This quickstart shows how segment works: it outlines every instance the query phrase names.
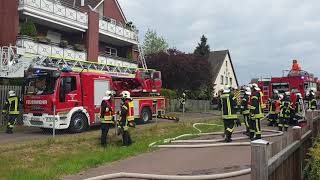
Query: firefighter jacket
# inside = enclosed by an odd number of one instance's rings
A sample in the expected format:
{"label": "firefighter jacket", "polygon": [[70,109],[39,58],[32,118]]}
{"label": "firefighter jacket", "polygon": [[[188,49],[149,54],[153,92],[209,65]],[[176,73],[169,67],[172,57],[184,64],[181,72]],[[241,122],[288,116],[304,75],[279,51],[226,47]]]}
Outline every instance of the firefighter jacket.
{"label": "firefighter jacket", "polygon": [[259,91],[259,96],[261,108],[264,109],[266,108],[266,105],[263,101],[263,97],[264,95],[262,91]]}
{"label": "firefighter jacket", "polygon": [[317,109],[317,101],[315,97],[315,96],[310,94],[308,97],[308,102],[309,108],[313,110]]}
{"label": "firefighter jacket", "polygon": [[277,112],[277,100],[278,100],[277,96],[273,95],[270,99],[269,97],[268,103],[269,107],[269,113],[272,114],[276,114]]}
{"label": "firefighter jacket", "polygon": [[290,118],[291,112],[293,109],[292,105],[294,105],[291,102],[289,97],[284,98],[281,102],[280,109],[280,118]]}
{"label": "firefighter jacket", "polygon": [[231,94],[222,94],[221,97],[222,114],[222,118],[225,120],[230,119],[230,120],[234,119],[238,119],[237,112],[237,104],[236,97]]}
{"label": "firefighter jacket", "polygon": [[121,110],[120,112],[121,120],[122,122],[126,122],[128,121],[130,125],[130,126],[134,126],[134,103],[133,103],[131,98],[129,99],[125,99],[124,102],[121,103],[121,108],[120,106]]}
{"label": "firefighter jacket", "polygon": [[18,115],[20,114],[19,109],[19,105],[21,102],[20,98],[16,96],[12,96],[14,97],[8,97],[5,102],[5,104],[3,108],[2,112],[10,115]]}
{"label": "firefighter jacket", "polygon": [[262,109],[261,101],[260,99],[261,97],[259,92],[255,92],[251,97],[251,103],[250,110],[252,118],[253,119],[260,119],[264,117]]}
{"label": "firefighter jacket", "polygon": [[110,124],[114,123],[113,120],[114,110],[113,112],[112,101],[110,100],[103,100],[101,104],[100,114],[101,122],[102,123],[106,123]]}
{"label": "firefighter jacket", "polygon": [[246,115],[250,114],[249,105],[249,96],[246,94],[245,94],[241,101],[241,111],[243,115]]}

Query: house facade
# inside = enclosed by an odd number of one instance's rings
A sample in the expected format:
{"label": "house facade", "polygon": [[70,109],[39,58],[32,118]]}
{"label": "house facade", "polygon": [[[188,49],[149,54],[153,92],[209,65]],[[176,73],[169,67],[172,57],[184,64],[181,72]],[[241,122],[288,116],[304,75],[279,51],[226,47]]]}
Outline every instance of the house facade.
{"label": "house facade", "polygon": [[237,87],[239,86],[237,78],[233,64],[231,58],[229,50],[223,50],[219,51],[215,51],[211,52],[208,59],[211,66],[213,75],[212,74],[213,79],[212,79],[214,91],[214,96],[218,96],[219,91],[224,89],[228,87]]}
{"label": "house facade", "polygon": [[128,22],[117,0],[0,0],[0,22],[3,26],[0,26],[0,46],[16,45],[25,49],[25,53],[32,55],[39,55],[76,60],[83,61],[89,61],[109,64],[109,65],[133,67],[137,67],[138,51],[138,31],[132,22]]}

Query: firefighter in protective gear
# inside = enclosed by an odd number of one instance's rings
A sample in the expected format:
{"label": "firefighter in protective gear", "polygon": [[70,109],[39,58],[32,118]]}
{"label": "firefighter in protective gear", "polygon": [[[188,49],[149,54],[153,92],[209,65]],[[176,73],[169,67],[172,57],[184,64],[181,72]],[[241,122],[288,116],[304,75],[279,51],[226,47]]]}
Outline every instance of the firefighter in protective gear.
{"label": "firefighter in protective gear", "polygon": [[246,132],[244,134],[248,136],[250,136],[250,124],[249,126],[250,122],[249,117],[250,115],[249,102],[251,94],[251,91],[249,87],[248,86],[245,90],[244,96],[243,97],[241,101],[241,112],[244,118],[244,120],[246,128]]}
{"label": "firefighter in protective gear", "polygon": [[317,108],[317,102],[315,94],[313,90],[310,90],[310,91],[307,97],[308,105],[309,109],[314,110],[318,109]]}
{"label": "firefighter in protective gear", "polygon": [[19,115],[20,114],[19,110],[19,106],[21,102],[20,98],[17,96],[16,95],[15,91],[10,90],[8,93],[8,98],[7,98],[4,106],[2,112],[4,114],[7,124],[7,126],[6,133],[11,134],[14,132],[12,131]]}
{"label": "firefighter in protective gear", "polygon": [[221,96],[222,114],[222,118],[224,123],[225,135],[225,140],[226,142],[230,142],[232,141],[231,137],[234,130],[235,124],[235,122],[237,126],[241,126],[240,120],[238,119],[237,112],[237,104],[236,97],[232,95],[230,89],[226,89]]}
{"label": "firefighter in protective gear", "polygon": [[286,92],[284,97],[281,101],[280,111],[279,118],[279,124],[278,122],[279,131],[282,131],[284,129],[286,132],[288,129],[289,125],[289,121],[291,113],[292,109],[293,111],[292,104],[292,103],[290,99],[290,92]]}
{"label": "firefighter in protective gear", "polygon": [[101,103],[100,115],[101,121],[101,144],[104,148],[105,147],[107,146],[107,138],[108,132],[110,128],[114,122],[114,114],[113,105],[112,92],[108,90],[107,90],[103,99]]}
{"label": "firefighter in protective gear", "polygon": [[132,144],[132,140],[129,131],[129,127],[135,127],[134,116],[134,111],[133,113],[134,107],[131,96],[130,98],[130,92],[126,91],[124,91],[121,93],[122,97],[122,101],[120,109],[121,109],[120,112],[117,113],[120,114],[120,120],[118,123],[118,127],[122,135],[123,143],[124,146],[129,146]]}
{"label": "firefighter in protective gear", "polygon": [[301,93],[297,93],[296,96],[295,106],[292,114],[293,125],[298,125],[298,120],[303,118],[303,101]]}
{"label": "firefighter in protective gear", "polygon": [[279,91],[275,90],[272,96],[268,99],[269,111],[269,116],[268,118],[269,122],[268,126],[276,126],[277,124],[278,115],[277,108],[279,97],[278,92]]}
{"label": "firefighter in protective gear", "polygon": [[[251,104],[250,108],[251,120],[250,126],[251,128],[250,137],[252,140],[257,139],[261,139],[261,127],[260,120],[264,117],[262,108],[260,92],[259,93],[259,88],[255,87],[254,86],[251,98]],[[255,139],[254,137],[255,135]]]}

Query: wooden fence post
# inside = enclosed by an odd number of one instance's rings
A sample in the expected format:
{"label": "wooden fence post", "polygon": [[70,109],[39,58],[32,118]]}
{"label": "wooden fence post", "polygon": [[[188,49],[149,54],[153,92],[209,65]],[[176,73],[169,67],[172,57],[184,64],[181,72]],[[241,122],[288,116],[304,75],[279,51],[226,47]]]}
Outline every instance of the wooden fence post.
{"label": "wooden fence post", "polygon": [[269,142],[264,140],[257,140],[252,142],[251,143],[251,180],[268,180],[268,150],[267,148],[269,144]]}
{"label": "wooden fence post", "polygon": [[[302,152],[303,154],[302,150],[303,150],[301,146],[303,145],[301,143],[300,146],[297,150],[295,156],[296,159],[294,160],[297,165],[294,165],[295,168],[291,170],[291,171],[293,175],[292,177],[295,178],[292,180],[298,180],[302,179],[303,175],[302,162],[303,161],[302,156],[303,158]],[[299,126],[294,126],[293,129],[293,141],[300,141],[302,136],[302,128]]]}

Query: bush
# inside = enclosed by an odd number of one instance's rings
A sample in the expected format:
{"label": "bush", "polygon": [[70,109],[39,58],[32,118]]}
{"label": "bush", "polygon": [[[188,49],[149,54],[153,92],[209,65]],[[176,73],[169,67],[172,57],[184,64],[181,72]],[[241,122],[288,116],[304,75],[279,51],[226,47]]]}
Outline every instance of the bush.
{"label": "bush", "polygon": [[320,144],[319,138],[316,146],[317,147],[312,148],[310,153],[312,157],[312,159],[310,167],[310,171],[308,172],[306,172],[308,176],[309,179],[320,179],[320,149],[319,142]]}
{"label": "bush", "polygon": [[33,21],[29,20],[25,22],[21,25],[21,27],[20,34],[23,35],[33,37],[37,36],[37,32],[35,24],[34,25]]}
{"label": "bush", "polygon": [[167,89],[162,89],[161,91],[161,95],[166,97],[168,99],[174,99],[178,98],[177,92],[173,90]]}

